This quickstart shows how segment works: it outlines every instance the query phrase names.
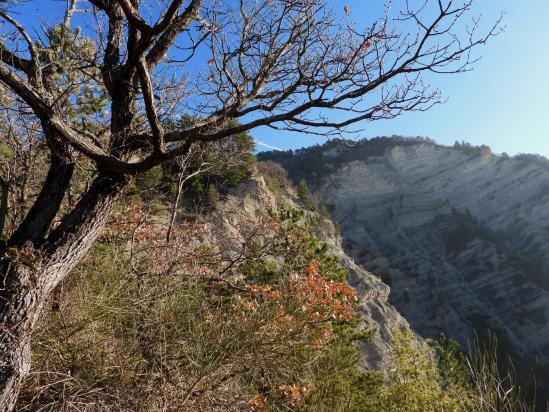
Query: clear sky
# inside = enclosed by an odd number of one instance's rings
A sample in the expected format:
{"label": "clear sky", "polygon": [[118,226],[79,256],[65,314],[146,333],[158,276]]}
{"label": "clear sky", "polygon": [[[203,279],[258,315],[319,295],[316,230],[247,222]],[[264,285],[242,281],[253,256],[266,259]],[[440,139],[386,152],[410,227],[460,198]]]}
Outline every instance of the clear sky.
{"label": "clear sky", "polygon": [[[487,144],[497,153],[538,153],[549,157],[549,0],[476,0],[475,14],[482,14],[482,20],[486,24],[498,17],[502,10],[506,12],[504,20],[506,31],[476,51],[482,58],[470,73],[428,77],[430,83],[440,89],[448,100],[445,104],[436,106],[427,112],[407,113],[396,119],[366,124],[365,129],[358,137],[371,137],[382,135],[428,136],[443,144],[452,144],[457,140],[464,140],[476,145]],[[263,143],[285,149],[294,148],[324,142],[324,138],[263,129],[252,134]],[[382,1],[374,0],[336,0],[342,9],[346,4],[351,7],[353,19],[359,22],[372,14],[372,8],[377,8]],[[259,150],[265,149],[258,145]]]}
{"label": "clear sky", "polygon": [[[407,113],[396,119],[375,122],[361,125],[365,130],[353,138],[372,137],[383,135],[426,136],[434,139],[443,144],[452,144],[457,140],[464,140],[476,145],[487,144],[497,153],[538,153],[549,157],[549,0],[474,0],[475,8],[471,16],[482,15],[483,28],[487,28],[504,10],[506,31],[476,50],[476,55],[483,58],[475,64],[473,72],[455,75],[436,75],[425,78],[431,85],[440,89],[449,101],[426,112]],[[263,128],[252,133],[258,142],[283,149],[296,148],[323,142],[323,137],[299,134]],[[342,13],[345,6],[351,9],[350,19],[367,24],[383,12],[385,0],[326,0]],[[18,16],[24,23],[36,20],[45,16],[37,14],[37,9],[46,14],[61,14],[65,5],[64,1],[47,1],[52,6],[44,11],[45,0],[31,0],[18,7]],[[393,7],[397,8],[404,0],[393,0]],[[264,150],[265,146],[258,145],[258,150]],[[416,4],[421,0],[413,0],[410,4]]]}

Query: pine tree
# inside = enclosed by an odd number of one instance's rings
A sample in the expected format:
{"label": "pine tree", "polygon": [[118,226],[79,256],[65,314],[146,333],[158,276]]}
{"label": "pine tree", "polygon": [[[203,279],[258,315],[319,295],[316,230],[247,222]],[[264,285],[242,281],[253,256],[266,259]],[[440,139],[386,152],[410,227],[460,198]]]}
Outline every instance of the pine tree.
{"label": "pine tree", "polygon": [[315,204],[308,186],[305,180],[303,179],[298,183],[297,190],[298,198],[305,208],[309,210],[314,211],[316,208]]}

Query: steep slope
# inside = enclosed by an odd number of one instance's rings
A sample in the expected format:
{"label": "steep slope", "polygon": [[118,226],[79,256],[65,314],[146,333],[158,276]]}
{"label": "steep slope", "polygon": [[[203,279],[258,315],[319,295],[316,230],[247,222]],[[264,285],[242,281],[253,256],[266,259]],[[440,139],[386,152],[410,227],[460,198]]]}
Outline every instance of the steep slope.
{"label": "steep slope", "polygon": [[[329,220],[320,219],[317,234],[318,238],[327,244],[331,253],[339,259],[341,265],[347,268],[349,272],[349,283],[356,289],[359,300],[359,310],[365,325],[374,331],[373,338],[366,346],[364,353],[363,366],[375,369],[387,369],[389,360],[388,352],[392,329],[398,326],[406,326],[407,322],[400,314],[388,301],[390,288],[376,276],[363,268],[344,252],[341,243],[342,239]],[[292,190],[280,190],[276,200],[267,187],[262,176],[253,176],[237,188],[230,191],[225,199],[219,203],[216,209],[209,218],[211,224],[217,226],[213,233],[222,234],[226,240],[228,236],[237,247],[244,238],[247,229],[253,229],[255,222],[269,210],[273,210],[284,205],[294,208],[301,208]],[[231,243],[224,241],[225,248],[229,248]]]}
{"label": "steep slope", "polygon": [[381,138],[363,142],[332,141],[325,145],[292,153],[267,153],[261,157],[279,162],[287,168],[294,180],[306,179],[318,201],[325,204],[341,227],[346,251],[391,286],[390,301],[405,317],[413,328],[422,336],[435,337],[442,331],[465,345],[479,331],[489,328],[497,333],[503,350],[523,364],[537,364],[539,375],[545,378],[543,371],[549,363],[549,291],[549,276],[543,269],[549,265],[549,174],[549,162],[537,156],[496,156],[486,147],[474,148],[467,145],[444,147],[427,140]]}

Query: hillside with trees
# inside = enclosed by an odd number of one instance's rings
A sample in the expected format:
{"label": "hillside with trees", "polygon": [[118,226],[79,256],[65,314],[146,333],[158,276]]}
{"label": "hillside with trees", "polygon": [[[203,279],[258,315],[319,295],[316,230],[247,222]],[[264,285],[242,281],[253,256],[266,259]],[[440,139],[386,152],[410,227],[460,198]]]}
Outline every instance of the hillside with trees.
{"label": "hillside with trees", "polygon": [[[261,275],[274,275],[268,284],[252,283],[234,300],[226,290],[179,282],[168,275],[179,266],[169,258],[154,255],[161,238],[169,250],[185,227],[186,248],[208,235],[203,229],[194,232],[181,223],[214,207],[228,189],[244,181],[253,166],[249,134],[261,127],[329,135],[341,133],[354,124],[392,118],[409,111],[423,111],[442,101],[440,93],[423,82],[423,73],[455,74],[468,71],[476,61],[475,50],[501,31],[500,20],[470,26],[471,2],[451,0],[402,5],[395,20],[388,9],[367,24],[359,25],[334,13],[332,2],[321,0],[168,0],[82,0],[26,2],[0,0],[0,86],[1,128],[0,269],[0,410],[10,412],[18,408],[53,410],[59,406],[55,393],[63,398],[63,408],[96,410],[173,408],[193,402],[198,411],[204,398],[221,408],[243,408],[239,395],[257,391],[245,405],[265,410],[267,401],[281,409],[311,398],[312,408],[346,409],[369,391],[349,391],[350,386],[371,384],[354,369],[344,369],[348,381],[323,388],[318,377],[339,359],[328,354],[333,345],[313,356],[312,347],[345,338],[347,328],[333,323],[351,321],[351,294],[343,280],[312,258],[294,273],[258,268]],[[245,332],[252,350],[268,343],[302,366],[298,372],[285,371],[284,356],[264,357],[273,368],[241,364],[235,357],[254,352],[230,339]],[[153,211],[170,202],[166,231],[159,236],[141,213],[141,202]],[[211,270],[229,290],[232,282],[214,270],[215,260],[202,267],[197,259],[184,272]],[[65,397],[65,386],[75,384],[76,393],[93,400],[82,405]],[[129,381],[163,383],[139,392],[130,391]],[[254,335],[249,331],[279,330],[291,342],[277,345],[278,334]],[[178,397],[171,404],[161,391],[172,385]],[[276,308],[286,322],[299,322],[299,334],[275,317]],[[431,393],[441,402],[448,402],[439,383]],[[33,353],[37,364],[53,373],[33,373]],[[131,392],[137,403],[140,395],[152,397],[137,404],[123,397]],[[136,247],[150,248],[140,263]],[[187,342],[193,355],[176,351]],[[305,292],[321,284],[320,296]],[[334,350],[353,351],[353,345],[336,346]],[[216,363],[228,355],[233,366]],[[167,275],[157,273],[166,263],[170,268]],[[322,390],[337,390],[344,395],[332,396]],[[63,285],[71,285],[64,301]],[[80,378],[74,384],[72,366]],[[59,332],[52,336],[46,332],[56,327]],[[204,372],[211,387],[203,386]],[[132,226],[124,221],[133,215]]]}
{"label": "hillside with trees", "polygon": [[[362,364],[364,347],[377,331],[361,319],[357,292],[347,281],[348,271],[330,251],[331,245],[319,240],[318,233],[332,230],[330,221],[310,210],[310,206],[288,182],[277,178],[279,172],[259,163],[260,176],[254,168],[248,169],[247,176],[235,186],[216,185],[221,197],[213,201],[205,192],[197,198],[191,179],[184,184],[179,218],[167,239],[175,193],[139,190],[129,191],[112,214],[97,243],[74,273],[56,288],[33,338],[33,369],[24,382],[16,410],[66,410],[153,411],[157,410],[260,411],[278,410],[351,411],[407,410],[412,411],[487,411],[497,401],[510,410],[528,410],[518,389],[513,389],[509,399],[499,398],[497,383],[507,390],[512,388],[512,377],[491,368],[491,352],[480,350],[465,356],[452,341],[423,342],[408,328],[394,324],[387,356],[392,366],[390,370],[375,370]],[[159,181],[177,183],[178,173],[163,173]]]}

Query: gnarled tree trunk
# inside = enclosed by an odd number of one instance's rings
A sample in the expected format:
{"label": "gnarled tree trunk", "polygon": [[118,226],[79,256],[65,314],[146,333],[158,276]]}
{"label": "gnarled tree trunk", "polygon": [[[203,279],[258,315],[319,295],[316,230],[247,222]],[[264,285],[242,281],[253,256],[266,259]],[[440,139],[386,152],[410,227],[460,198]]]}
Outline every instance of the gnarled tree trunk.
{"label": "gnarled tree trunk", "polygon": [[23,378],[30,371],[30,332],[40,311],[45,298],[34,286],[33,268],[22,263],[9,262],[8,272],[6,277],[7,281],[0,295],[0,326],[2,330],[0,341],[0,411],[10,411],[14,408]]}
{"label": "gnarled tree trunk", "polygon": [[2,262],[2,282],[0,292],[0,411],[10,411],[14,409],[23,379],[30,370],[30,340],[32,332],[48,298],[55,287],[85,255],[99,235],[105,224],[110,211],[121,195],[128,179],[100,174],[92,184],[89,191],[84,195],[76,206],[42,244],[25,243],[19,248],[8,249],[4,254]]}

